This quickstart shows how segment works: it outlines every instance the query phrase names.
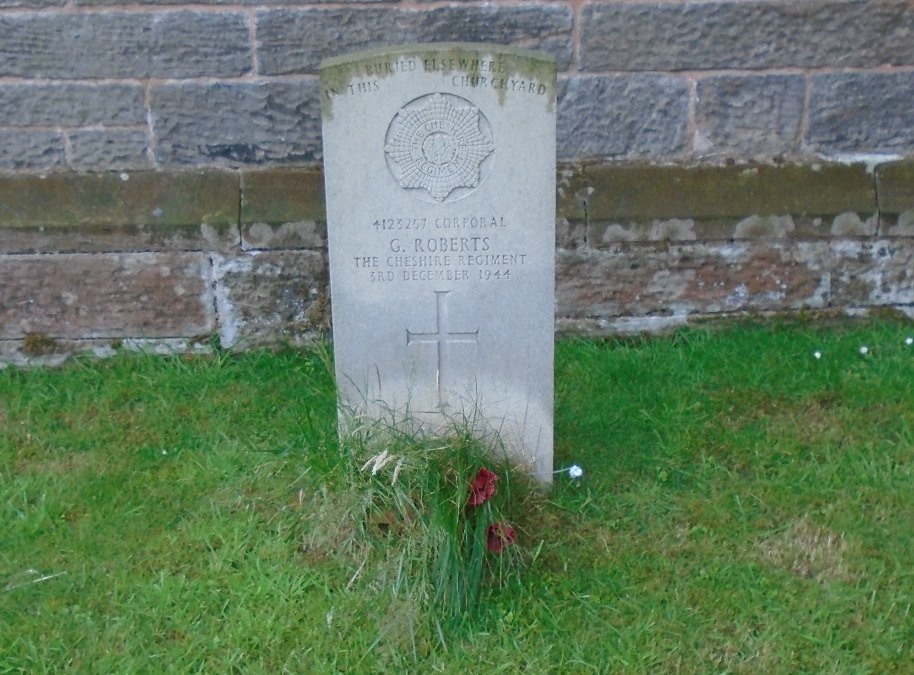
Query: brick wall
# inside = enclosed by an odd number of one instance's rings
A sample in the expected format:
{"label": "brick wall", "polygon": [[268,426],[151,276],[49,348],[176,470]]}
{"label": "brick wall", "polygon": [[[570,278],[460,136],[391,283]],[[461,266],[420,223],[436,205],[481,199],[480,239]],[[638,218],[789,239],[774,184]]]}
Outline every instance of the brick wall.
{"label": "brick wall", "polygon": [[409,42],[484,41],[541,49],[554,54],[559,63],[557,299],[560,329],[605,332],[668,325],[693,317],[804,309],[840,310],[914,306],[914,3],[910,0],[743,0],[642,2],[638,0],[477,1],[395,0],[205,0],[181,5],[179,0],[0,0],[0,353],[13,354],[136,341],[187,348],[217,333],[226,344],[306,337],[327,324],[327,301],[317,69],[321,58],[369,47]]}

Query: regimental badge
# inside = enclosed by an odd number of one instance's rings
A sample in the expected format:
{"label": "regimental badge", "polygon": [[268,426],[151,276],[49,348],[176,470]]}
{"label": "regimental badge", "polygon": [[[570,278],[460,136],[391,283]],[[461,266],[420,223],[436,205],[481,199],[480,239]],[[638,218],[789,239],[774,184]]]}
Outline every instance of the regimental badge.
{"label": "regimental badge", "polygon": [[426,191],[435,202],[451,201],[478,187],[483,178],[483,164],[495,149],[490,128],[487,120],[480,110],[467,100],[456,96],[437,93],[416,99],[399,110],[389,126],[384,149],[391,173],[402,188]]}

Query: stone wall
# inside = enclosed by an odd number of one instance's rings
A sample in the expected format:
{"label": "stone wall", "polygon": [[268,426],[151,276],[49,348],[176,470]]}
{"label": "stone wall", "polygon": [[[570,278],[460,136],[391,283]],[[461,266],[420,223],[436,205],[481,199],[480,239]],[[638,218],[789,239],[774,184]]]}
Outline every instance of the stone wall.
{"label": "stone wall", "polygon": [[[240,347],[267,342],[307,340],[329,328],[329,300],[322,174],[316,169],[196,170],[0,177],[0,352],[7,360],[89,347],[108,351],[121,345],[186,350],[213,344]],[[914,160],[869,167],[861,164],[773,165],[714,167],[563,165],[558,170],[557,259],[557,316],[559,330],[595,334],[651,330],[682,324],[692,319],[802,310],[847,311],[914,308]]]}
{"label": "stone wall", "polygon": [[694,0],[654,2],[635,0],[334,0],[130,0],[0,0],[0,354],[11,356],[124,345],[187,349],[214,341],[240,346],[279,339],[303,340],[328,327],[328,303],[317,68],[322,58],[369,47],[412,42],[483,41],[541,49],[554,54],[559,64],[557,298],[558,329],[599,333],[660,328],[695,318],[808,309],[850,311],[877,307],[914,308],[914,4],[909,0]]}
{"label": "stone wall", "polygon": [[654,2],[631,0],[525,0],[444,2],[416,0],[205,0],[182,4],[180,0],[0,0],[0,171],[109,170],[318,164],[321,157],[316,70],[322,58],[363,48],[414,41],[483,41],[537,48],[556,55],[560,71],[558,142],[560,160],[708,161],[786,158],[791,161],[879,155],[884,158],[914,153],[914,4],[909,0],[737,0]]}

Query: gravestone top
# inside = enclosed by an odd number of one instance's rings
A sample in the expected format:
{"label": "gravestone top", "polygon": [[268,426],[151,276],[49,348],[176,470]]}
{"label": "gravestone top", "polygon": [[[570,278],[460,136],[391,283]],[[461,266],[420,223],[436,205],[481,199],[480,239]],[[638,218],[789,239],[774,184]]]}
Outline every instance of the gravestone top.
{"label": "gravestone top", "polygon": [[381,81],[403,75],[428,73],[454,74],[478,79],[456,82],[463,88],[487,88],[499,93],[498,98],[501,102],[535,82],[538,95],[545,96],[550,110],[554,108],[556,92],[555,80],[556,64],[554,57],[541,52],[513,47],[454,42],[421,44],[376,48],[345,55],[327,58],[320,64],[322,114],[325,119],[332,117],[334,100],[347,94],[365,94],[379,91]]}
{"label": "gravestone top", "polygon": [[326,60],[320,67],[334,350],[338,386],[345,420],[365,416],[408,424],[414,430],[438,433],[468,425],[479,435],[497,438],[511,458],[546,483],[552,479],[555,199],[555,119],[556,67],[553,57],[524,50],[486,45],[446,43],[376,49]]}

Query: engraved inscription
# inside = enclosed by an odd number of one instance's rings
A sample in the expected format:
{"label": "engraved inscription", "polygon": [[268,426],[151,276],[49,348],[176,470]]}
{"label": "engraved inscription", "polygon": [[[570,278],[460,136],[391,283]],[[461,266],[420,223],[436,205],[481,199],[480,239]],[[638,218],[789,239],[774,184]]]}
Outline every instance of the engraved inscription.
{"label": "engraved inscription", "polygon": [[509,76],[512,69],[501,60],[458,58],[425,59],[420,62],[411,58],[370,62],[361,65],[358,75],[362,80],[341,86],[324,88],[324,95],[329,101],[345,95],[355,96],[379,93],[382,87],[382,80],[368,78],[390,78],[394,76],[415,76],[421,67],[421,72],[458,73],[451,77],[451,85],[455,88],[493,89],[503,93],[533,94],[543,96],[551,90],[546,83],[536,79],[527,79]]}
{"label": "engraved inscription", "polygon": [[[363,277],[371,283],[398,282],[415,282],[446,283],[477,281],[483,282],[523,280],[522,270],[529,264],[527,252],[503,241],[498,231],[509,226],[504,216],[465,217],[455,216],[434,218],[428,217],[380,218],[372,223],[371,230],[379,235],[373,249],[364,248],[351,257],[354,268],[362,270]],[[437,230],[438,235],[445,234],[449,236],[428,236]],[[388,232],[397,235],[384,237]]]}
{"label": "engraved inscription", "polygon": [[446,363],[446,357],[448,345],[458,343],[465,343],[478,344],[479,329],[472,331],[452,331],[449,327],[449,319],[447,301],[447,297],[451,291],[434,291],[436,298],[436,327],[434,332],[414,332],[406,328],[407,346],[418,344],[436,344],[436,388],[439,408],[447,406],[446,393],[442,385],[443,373]]}
{"label": "engraved inscription", "polygon": [[391,173],[402,188],[427,193],[434,202],[452,201],[465,195],[479,186],[483,177],[483,165],[495,149],[489,124],[482,112],[468,101],[456,96],[437,93],[418,98],[400,109],[388,128],[384,150]]}

